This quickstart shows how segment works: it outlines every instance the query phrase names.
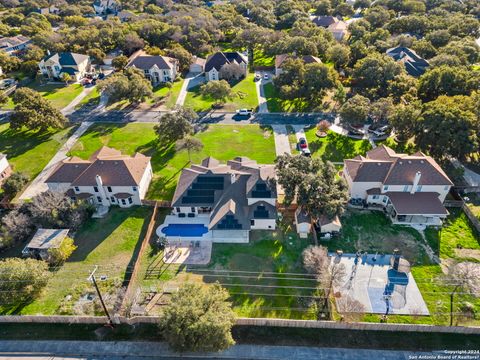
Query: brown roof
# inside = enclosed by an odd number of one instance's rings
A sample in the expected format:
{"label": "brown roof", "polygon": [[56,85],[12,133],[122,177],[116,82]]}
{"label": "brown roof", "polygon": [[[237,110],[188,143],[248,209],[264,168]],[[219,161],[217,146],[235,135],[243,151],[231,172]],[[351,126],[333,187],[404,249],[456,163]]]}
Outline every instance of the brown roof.
{"label": "brown roof", "polygon": [[71,186],[96,186],[96,175],[101,176],[104,186],[135,186],[139,185],[147,167],[150,162],[150,158],[138,153],[133,156],[122,155],[120,151],[106,147],[102,147],[90,157],[90,160],[86,161],[75,157],[62,161],[46,181],[46,183],[71,183]]}
{"label": "brown roof", "polygon": [[406,192],[388,192],[384,195],[387,195],[396,211],[400,215],[447,215],[448,213],[439,198],[439,194],[434,192],[417,192],[413,194]]}
{"label": "brown roof", "polygon": [[[280,54],[282,55],[277,55],[275,58],[275,67],[280,69],[283,63],[283,62],[289,58],[297,58],[296,56],[287,54]],[[310,55],[306,55],[302,57],[300,57],[303,61],[305,64],[316,63],[322,63],[322,61],[317,57]]]}
{"label": "brown roof", "polygon": [[381,194],[381,189],[379,188],[371,188],[366,191],[367,195],[377,195]]}
{"label": "brown roof", "polygon": [[348,173],[354,182],[380,182],[386,185],[405,185],[412,184],[418,171],[422,174],[418,185],[454,185],[434,159],[420,152],[415,153],[414,155],[398,154],[393,150],[385,145],[382,145],[367,152],[366,157],[358,157],[344,161],[345,167]]}

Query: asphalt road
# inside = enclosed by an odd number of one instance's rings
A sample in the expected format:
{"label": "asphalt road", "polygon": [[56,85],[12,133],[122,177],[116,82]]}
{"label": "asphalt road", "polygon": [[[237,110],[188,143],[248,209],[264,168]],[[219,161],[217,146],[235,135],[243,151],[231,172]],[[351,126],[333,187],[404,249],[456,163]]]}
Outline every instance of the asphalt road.
{"label": "asphalt road", "polygon": [[225,351],[217,353],[173,353],[164,343],[146,342],[104,342],[82,341],[0,341],[0,359],[68,359],[102,358],[107,359],[143,359],[155,357],[161,359],[177,359],[181,358],[194,359],[216,359],[220,360],[245,359],[257,359],[266,360],[287,359],[291,360],[308,359],[322,360],[327,359],[352,360],[368,359],[383,360],[400,360],[413,359],[415,355],[445,355],[445,352],[431,353],[417,353],[405,351],[372,350],[356,349],[328,348],[281,346],[236,345]]}

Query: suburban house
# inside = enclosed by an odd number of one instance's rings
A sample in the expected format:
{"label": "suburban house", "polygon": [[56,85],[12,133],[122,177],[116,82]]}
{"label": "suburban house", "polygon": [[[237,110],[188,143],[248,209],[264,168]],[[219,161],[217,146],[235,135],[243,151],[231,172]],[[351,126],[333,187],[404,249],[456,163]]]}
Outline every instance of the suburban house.
{"label": "suburban house", "polygon": [[277,196],[275,187],[271,182],[275,175],[274,165],[260,165],[255,161],[245,157],[237,157],[224,164],[210,157],[203,160],[200,165],[193,165],[189,168],[182,170],[172,202],[173,211],[171,215],[167,216],[164,223],[157,231],[157,235],[173,239],[181,239],[210,240],[214,242],[241,243],[248,243],[250,231],[258,229],[267,230],[274,230],[276,226],[276,202]]}
{"label": "suburban house", "polygon": [[94,9],[97,15],[105,15],[111,13],[116,13],[119,9],[120,7],[116,0],[95,0],[93,4]]}
{"label": "suburban house", "polygon": [[36,12],[40,14],[45,15],[52,14],[57,15],[60,13],[60,9],[54,5],[52,5],[50,6],[36,9]]}
{"label": "suburban house", "polygon": [[200,74],[204,72],[205,68],[206,59],[201,58],[196,56],[194,56],[190,65],[189,71],[194,74]]}
{"label": "suburban house", "polygon": [[90,57],[86,55],[68,52],[63,53],[58,53],[51,55],[47,55],[39,64],[39,69],[44,76],[50,79],[60,79],[62,73],[66,73],[70,75],[74,81],[80,81],[87,73],[91,71],[91,64]]}
{"label": "suburban house", "polygon": [[69,229],[45,229],[40,228],[36,232],[30,241],[25,247],[22,252],[22,256],[31,257],[43,260],[49,260],[50,255],[48,250],[52,249],[59,248],[64,240],[68,235]]}
{"label": "suburban house", "polygon": [[448,193],[453,183],[433,158],[420,152],[411,155],[399,154],[387,146],[382,145],[372,150],[368,151],[365,157],[359,156],[344,161],[344,168],[342,174],[348,185],[350,198],[350,204],[361,205],[376,208],[383,208],[394,224],[419,225],[430,225],[439,226],[448,213],[443,204]]}
{"label": "suburban house", "polygon": [[[297,233],[299,234],[300,238],[307,238],[312,229],[313,223],[311,218],[306,211],[298,207],[295,213],[295,221]],[[341,231],[342,225],[339,217],[337,215],[331,219],[323,215],[318,221],[317,225],[317,229],[319,229],[319,233],[325,235],[330,234],[330,236],[337,233]]]}
{"label": "suburban house", "polygon": [[179,70],[179,61],[173,58],[159,55],[155,56],[149,55],[143,51],[139,50],[131,56],[127,67],[133,67],[142,71],[147,79],[151,81],[153,85],[169,82],[173,82],[175,79]]}
{"label": "suburban house", "polygon": [[248,60],[245,55],[238,52],[218,52],[214,54],[209,56],[206,61],[204,70],[205,72],[205,77],[207,81],[218,80],[223,79],[222,73],[222,69],[225,65],[234,64],[239,66],[242,71],[242,77],[247,75]]}
{"label": "suburban house", "polygon": [[395,48],[391,48],[387,50],[386,54],[394,59],[395,61],[403,63],[408,74],[414,77],[418,77],[422,75],[426,70],[429,65],[428,61],[419,56],[416,52],[406,47],[399,46]]}
{"label": "suburban house", "polygon": [[[288,59],[293,58],[297,58],[295,55],[283,54],[275,56],[275,75],[277,76],[281,74],[283,72],[282,67],[283,63]],[[317,57],[310,55],[306,55],[301,57],[300,57],[303,61],[305,64],[318,63],[322,63],[322,61]]]}
{"label": "suburban house", "polygon": [[6,52],[9,56],[14,56],[23,51],[30,45],[31,39],[25,36],[21,35],[9,37],[4,37],[0,38],[0,50]]}
{"label": "suburban house", "polygon": [[111,16],[116,17],[122,22],[126,22],[134,20],[140,17],[137,15],[130,11],[126,10],[122,10],[115,14],[109,15],[108,14],[107,18],[113,17]]}
{"label": "suburban house", "polygon": [[84,160],[77,157],[72,157],[60,162],[45,182],[50,190],[64,192],[73,200],[84,199],[95,205],[107,206],[116,205],[122,207],[129,207],[135,205],[141,205],[146,194],[153,175],[150,158],[139,153],[132,156],[122,155],[120,151],[104,146],[91,156],[89,160]]}
{"label": "suburban house", "polygon": [[3,181],[11,175],[12,171],[11,167],[7,159],[6,155],[0,153],[0,186],[3,182]]}
{"label": "suburban house", "polygon": [[316,25],[324,28],[328,30],[333,36],[337,41],[341,41],[345,39],[349,35],[348,28],[348,24],[344,21],[337,18],[333,16],[313,16],[311,18],[312,22]]}

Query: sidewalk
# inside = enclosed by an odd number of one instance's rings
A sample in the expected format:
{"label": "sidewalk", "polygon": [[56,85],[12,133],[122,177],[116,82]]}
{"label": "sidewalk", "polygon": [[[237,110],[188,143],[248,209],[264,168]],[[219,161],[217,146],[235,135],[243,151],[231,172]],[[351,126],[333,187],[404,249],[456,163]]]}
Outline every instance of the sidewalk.
{"label": "sidewalk", "polygon": [[19,199],[24,201],[33,197],[49,189],[45,183],[46,179],[50,176],[58,163],[63,160],[67,158],[67,154],[73,146],[77,141],[80,136],[82,136],[93,123],[94,122],[83,122],[80,126],[70,137],[54,156],[41,172],[32,182],[25,190],[19,198]]}
{"label": "sidewalk", "polygon": [[401,360],[412,359],[414,354],[419,355],[429,355],[433,359],[435,355],[447,355],[443,352],[416,353],[407,351],[331,348],[324,348],[297,346],[244,345],[236,345],[222,352],[208,353],[176,353],[170,350],[166,344],[161,342],[109,342],[87,341],[21,341],[8,340],[0,342],[0,356],[7,355],[42,356],[40,357],[55,356],[93,358],[112,358],[124,357],[133,358],[152,357],[174,359],[178,358],[203,359],[213,358],[218,359],[286,359],[292,360],[303,359],[334,359],[353,360],[364,359],[387,360]]}
{"label": "sidewalk", "polygon": [[92,87],[87,87],[82,90],[82,91],[71,103],[61,110],[61,113],[66,116],[74,112],[75,111],[75,107],[87,96],[97,87],[95,86],[90,86]]}

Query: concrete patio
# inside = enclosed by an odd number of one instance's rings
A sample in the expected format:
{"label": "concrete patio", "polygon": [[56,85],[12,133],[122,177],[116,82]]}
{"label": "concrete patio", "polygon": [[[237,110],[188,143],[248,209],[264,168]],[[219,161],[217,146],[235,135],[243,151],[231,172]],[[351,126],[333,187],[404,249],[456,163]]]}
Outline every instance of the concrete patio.
{"label": "concrete patio", "polygon": [[164,253],[163,261],[168,264],[202,265],[205,265],[209,263],[211,258],[212,245],[212,241],[189,241],[185,240],[183,241],[171,241],[166,247]]}

